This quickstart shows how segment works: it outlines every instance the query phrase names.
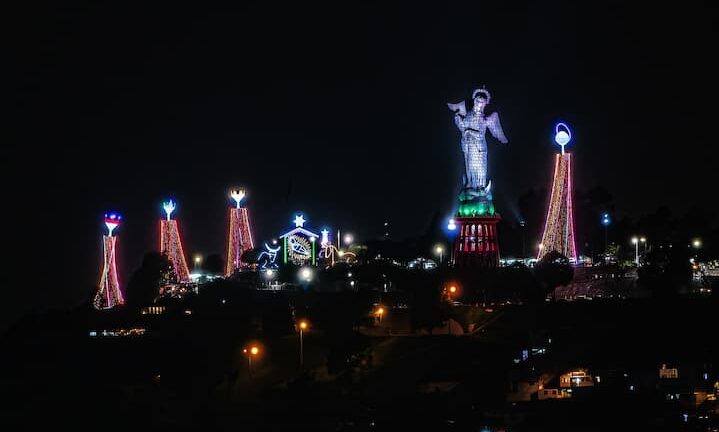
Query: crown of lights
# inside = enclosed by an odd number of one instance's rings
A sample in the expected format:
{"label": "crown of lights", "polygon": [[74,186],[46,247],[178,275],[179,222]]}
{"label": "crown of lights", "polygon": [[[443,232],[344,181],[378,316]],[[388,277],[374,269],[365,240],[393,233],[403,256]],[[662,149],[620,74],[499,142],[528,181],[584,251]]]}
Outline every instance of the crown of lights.
{"label": "crown of lights", "polygon": [[111,236],[115,228],[121,224],[122,216],[117,213],[114,212],[110,213],[106,213],[104,216],[104,222],[108,230],[108,235]]}
{"label": "crown of lights", "polygon": [[164,210],[167,216],[167,219],[170,220],[171,215],[174,211],[176,208],[176,203],[171,199],[162,204]]}
{"label": "crown of lights", "polygon": [[491,99],[491,96],[488,90],[481,88],[482,89],[477,89],[473,92],[472,97],[473,101],[477,96],[477,94],[482,94],[486,100],[486,102],[488,105]]}
{"label": "crown of lights", "polygon": [[230,196],[236,203],[237,208],[240,208],[240,204],[243,199],[245,198],[246,194],[245,189],[243,188],[238,188],[230,191]]}

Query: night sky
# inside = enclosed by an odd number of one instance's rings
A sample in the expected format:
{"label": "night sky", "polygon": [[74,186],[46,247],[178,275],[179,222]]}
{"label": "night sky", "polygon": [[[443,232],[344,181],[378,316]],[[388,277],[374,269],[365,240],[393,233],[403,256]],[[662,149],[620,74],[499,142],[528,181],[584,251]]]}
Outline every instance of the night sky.
{"label": "night sky", "polygon": [[10,17],[12,54],[11,110],[14,134],[2,157],[4,276],[0,322],[8,321],[31,309],[74,305],[88,297],[98,278],[103,212],[116,208],[127,221],[118,231],[122,283],[139,264],[145,251],[157,249],[161,199],[175,197],[187,254],[224,252],[228,187],[241,184],[249,189],[248,205],[258,240],[274,237],[290,226],[294,211],[304,211],[310,227],[339,227],[364,240],[381,234],[383,221],[389,220],[393,239],[423,233],[435,212],[448,217],[456,204],[462,165],[459,137],[445,103],[469,98],[473,89],[485,85],[493,93],[488,112],[498,111],[510,144],[489,140],[490,171],[497,207],[505,218],[516,217],[516,198],[529,188],[549,186],[554,122],[562,120],[573,125],[576,189],[602,185],[613,193],[618,212],[634,217],[666,204],[679,214],[698,202],[717,210],[715,136],[717,87],[715,15],[688,2],[630,10],[620,2],[601,1],[592,6],[560,1],[529,5],[506,2],[439,2],[432,8],[408,1],[404,6],[346,4],[311,7],[306,1],[290,7],[271,2],[213,10],[203,3],[189,7],[132,5],[110,1],[100,5],[32,4]]}

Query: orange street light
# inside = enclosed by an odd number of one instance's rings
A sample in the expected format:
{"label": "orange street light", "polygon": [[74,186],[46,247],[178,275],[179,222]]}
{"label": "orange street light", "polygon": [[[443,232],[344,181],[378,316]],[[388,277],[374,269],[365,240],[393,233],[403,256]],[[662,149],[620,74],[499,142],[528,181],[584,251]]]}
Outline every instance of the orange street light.
{"label": "orange street light", "polygon": [[258,356],[260,351],[259,347],[257,345],[253,345],[248,348],[243,348],[243,353],[247,354],[249,375],[252,376],[252,358]]}
{"label": "orange street light", "polygon": [[384,314],[385,314],[385,310],[383,306],[379,306],[376,310],[375,313],[376,317],[380,320],[378,321],[381,322]]}
{"label": "orange street light", "polygon": [[300,368],[303,369],[304,367],[304,362],[303,339],[303,334],[309,327],[309,322],[303,318],[302,320],[298,321],[297,326],[299,330],[300,353]]}

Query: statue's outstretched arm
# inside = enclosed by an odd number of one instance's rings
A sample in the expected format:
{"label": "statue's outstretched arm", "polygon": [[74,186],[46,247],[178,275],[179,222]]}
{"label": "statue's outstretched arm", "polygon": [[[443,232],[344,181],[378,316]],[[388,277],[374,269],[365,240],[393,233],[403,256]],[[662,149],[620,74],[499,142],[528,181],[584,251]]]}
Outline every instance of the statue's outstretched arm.
{"label": "statue's outstretched arm", "polygon": [[509,143],[502,129],[498,114],[495,112],[488,117],[487,121],[487,125],[493,137],[494,137],[502,143],[504,144]]}
{"label": "statue's outstretched arm", "polygon": [[460,113],[456,113],[454,119],[455,124],[457,128],[461,131],[465,131],[463,130],[467,128],[466,127],[464,123],[464,118]]}
{"label": "statue's outstretched arm", "polygon": [[460,131],[462,131],[466,128],[464,124],[464,118],[467,114],[466,110],[466,106],[464,101],[455,104],[451,103],[447,104],[448,108],[455,113],[454,120],[455,124]]}

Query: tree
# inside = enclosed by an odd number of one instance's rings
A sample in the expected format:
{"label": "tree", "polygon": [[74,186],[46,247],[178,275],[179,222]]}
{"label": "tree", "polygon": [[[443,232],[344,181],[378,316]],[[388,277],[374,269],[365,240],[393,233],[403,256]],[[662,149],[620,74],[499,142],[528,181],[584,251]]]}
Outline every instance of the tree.
{"label": "tree", "polygon": [[423,271],[419,270],[412,272],[408,275],[407,282],[412,288],[412,303],[410,319],[413,330],[425,329],[431,331],[433,328],[441,326],[446,316],[446,311],[442,307],[442,287],[437,278]]}
{"label": "tree", "polygon": [[132,308],[138,308],[152,303],[158,297],[160,287],[168,283],[173,280],[174,272],[172,264],[166,255],[161,254],[158,252],[150,252],[144,256],[142,264],[140,268],[134,272],[129,281],[126,292],[127,302],[128,306]]}
{"label": "tree", "polygon": [[555,251],[551,251],[544,256],[535,266],[534,271],[535,276],[544,289],[545,295],[553,291],[556,287],[569,284],[572,280],[574,272],[567,257]]}
{"label": "tree", "polygon": [[205,259],[204,266],[205,271],[210,274],[220,275],[224,273],[225,269],[224,262],[223,258],[218,254],[211,254]]}

